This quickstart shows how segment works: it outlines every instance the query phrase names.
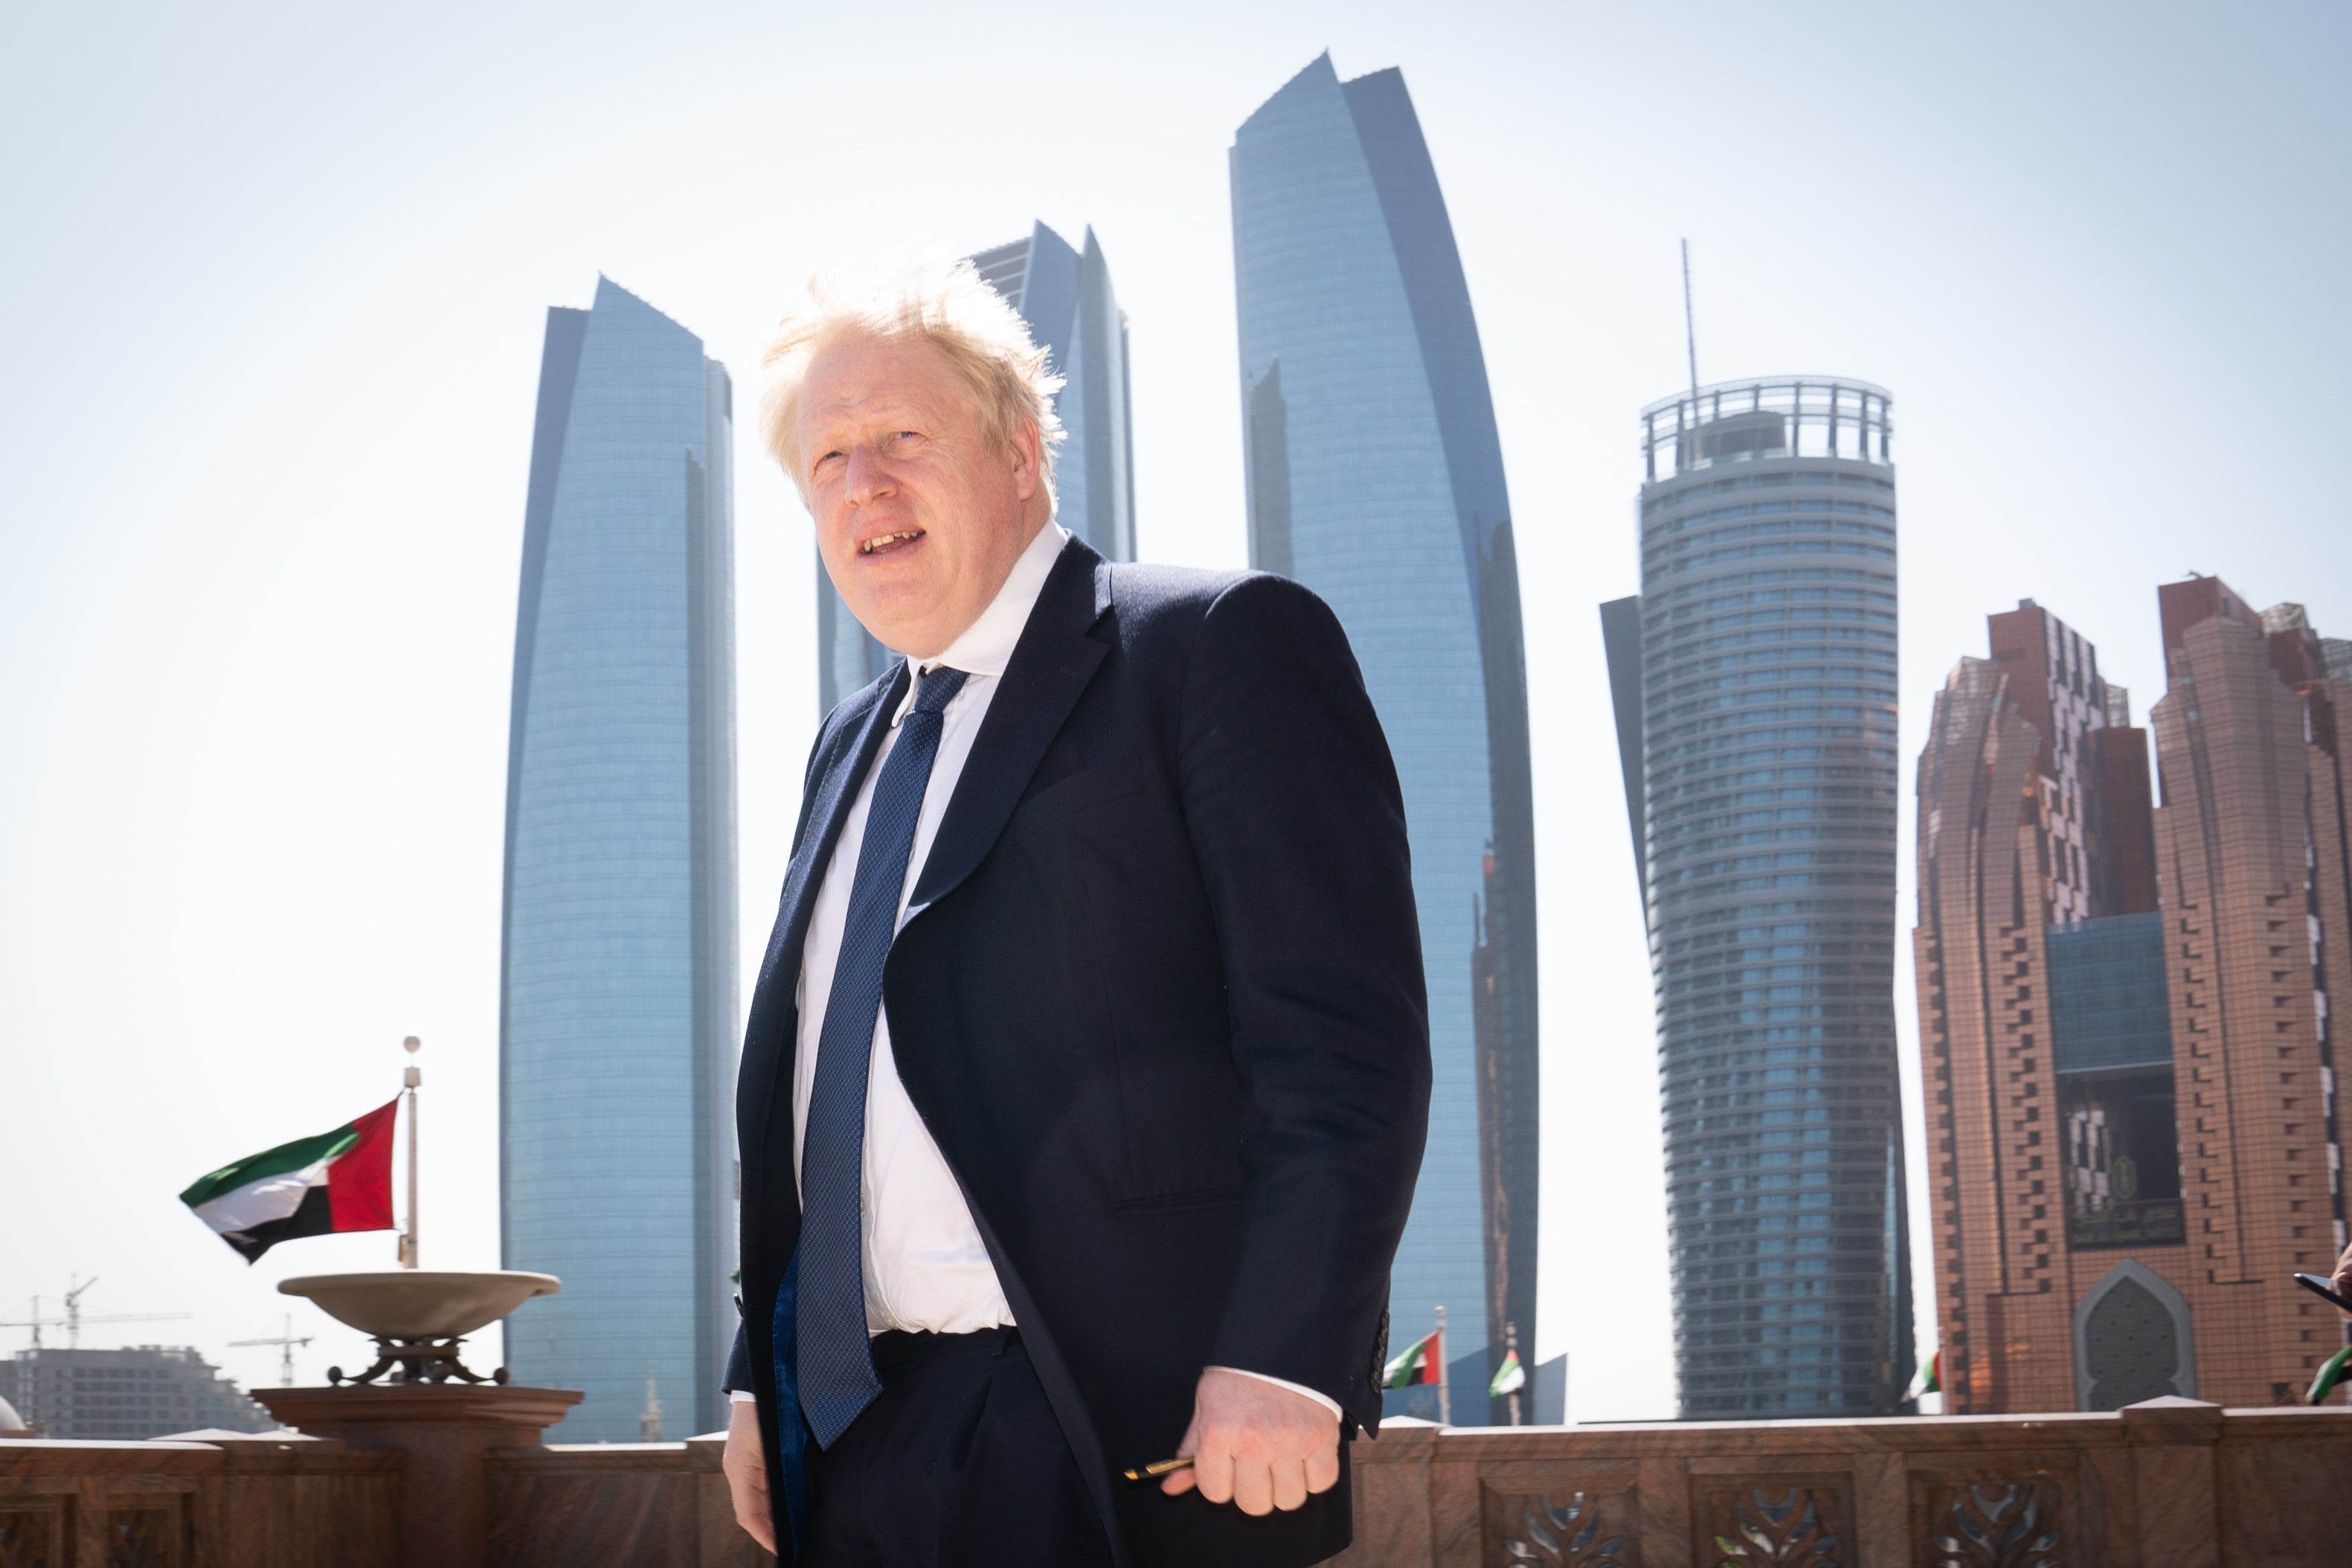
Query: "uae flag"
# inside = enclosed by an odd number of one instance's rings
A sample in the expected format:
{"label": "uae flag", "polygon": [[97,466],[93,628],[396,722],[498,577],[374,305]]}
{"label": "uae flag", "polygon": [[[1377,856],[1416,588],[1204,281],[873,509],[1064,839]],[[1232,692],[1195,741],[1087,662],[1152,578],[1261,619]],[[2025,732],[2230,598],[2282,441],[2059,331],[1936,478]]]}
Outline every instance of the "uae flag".
{"label": "uae flag", "polygon": [[2322,1405],[2336,1387],[2347,1382],[2347,1363],[2352,1363],[2352,1346],[2338,1350],[2319,1367],[2307,1392],[2306,1404],[2313,1405]]}
{"label": "uae flag", "polygon": [[1924,1362],[1917,1374],[1904,1397],[1904,1403],[1915,1402],[1925,1393],[1941,1393],[1941,1355],[1939,1348]]}
{"label": "uae flag", "polygon": [[1507,1350],[1505,1357],[1490,1383],[1489,1398],[1499,1398],[1524,1389],[1526,1380],[1523,1368],[1515,1349]]}
{"label": "uae flag", "polygon": [[1384,1370],[1383,1387],[1391,1389],[1441,1383],[1442,1374],[1442,1331],[1435,1331],[1412,1343],[1387,1364]]}
{"label": "uae flag", "polygon": [[394,1225],[392,1198],[392,1157],[397,1100],[331,1131],[282,1145],[231,1163],[201,1178],[180,1194],[181,1200],[251,1264],[279,1241],[321,1234],[392,1229]]}

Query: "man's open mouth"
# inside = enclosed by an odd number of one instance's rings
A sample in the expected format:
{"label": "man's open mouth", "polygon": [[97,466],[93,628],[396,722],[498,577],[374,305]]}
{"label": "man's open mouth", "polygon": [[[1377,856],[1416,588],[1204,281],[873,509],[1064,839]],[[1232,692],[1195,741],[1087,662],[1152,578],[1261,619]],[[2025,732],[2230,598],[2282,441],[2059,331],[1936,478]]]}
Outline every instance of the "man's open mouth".
{"label": "man's open mouth", "polygon": [[869,555],[885,552],[922,537],[926,531],[920,529],[883,534],[860,542],[857,552],[862,555]]}

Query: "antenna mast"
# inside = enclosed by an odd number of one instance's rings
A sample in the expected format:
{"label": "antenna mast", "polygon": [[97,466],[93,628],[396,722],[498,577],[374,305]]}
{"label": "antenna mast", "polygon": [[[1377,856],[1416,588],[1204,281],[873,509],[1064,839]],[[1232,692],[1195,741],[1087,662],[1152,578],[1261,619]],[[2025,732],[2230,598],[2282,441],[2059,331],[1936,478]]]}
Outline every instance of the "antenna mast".
{"label": "antenna mast", "polygon": [[1698,400],[1698,379],[1696,367],[1695,322],[1692,302],[1691,275],[1688,241],[1686,237],[1680,241],[1685,310],[1686,343],[1692,406],[1692,419],[1696,422]]}

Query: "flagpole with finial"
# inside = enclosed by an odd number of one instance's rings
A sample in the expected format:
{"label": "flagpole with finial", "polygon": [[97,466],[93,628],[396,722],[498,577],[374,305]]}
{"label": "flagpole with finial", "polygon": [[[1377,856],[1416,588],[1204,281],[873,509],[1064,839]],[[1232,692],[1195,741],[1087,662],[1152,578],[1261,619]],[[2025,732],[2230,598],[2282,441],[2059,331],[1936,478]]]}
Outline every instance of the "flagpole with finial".
{"label": "flagpole with finial", "polygon": [[[398,1247],[399,1267],[410,1269],[418,1268],[418,1164],[417,1091],[421,1083],[421,1072],[413,1060],[404,1071],[404,1098],[406,1102],[408,1142],[407,1154],[407,1228],[400,1238]],[[421,1040],[412,1035],[404,1038],[404,1049],[413,1057],[421,1047]]]}
{"label": "flagpole with finial", "polygon": [[1450,1389],[1448,1365],[1448,1349],[1445,1340],[1445,1308],[1440,1306],[1435,1309],[1436,1326],[1435,1345],[1439,1373],[1440,1426],[1450,1426]]}

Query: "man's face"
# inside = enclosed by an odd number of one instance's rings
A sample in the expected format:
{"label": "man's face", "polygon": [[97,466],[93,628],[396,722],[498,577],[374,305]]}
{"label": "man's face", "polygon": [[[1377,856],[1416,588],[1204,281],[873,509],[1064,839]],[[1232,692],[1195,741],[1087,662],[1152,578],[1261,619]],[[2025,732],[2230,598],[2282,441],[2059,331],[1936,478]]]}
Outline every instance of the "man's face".
{"label": "man's face", "polygon": [[853,614],[881,643],[919,659],[936,656],[974,622],[995,596],[1022,552],[1048,518],[1035,429],[1025,426],[1010,440],[991,440],[969,389],[935,349],[922,339],[850,336],[823,349],[805,378],[797,427],[805,494],[828,574]]}

